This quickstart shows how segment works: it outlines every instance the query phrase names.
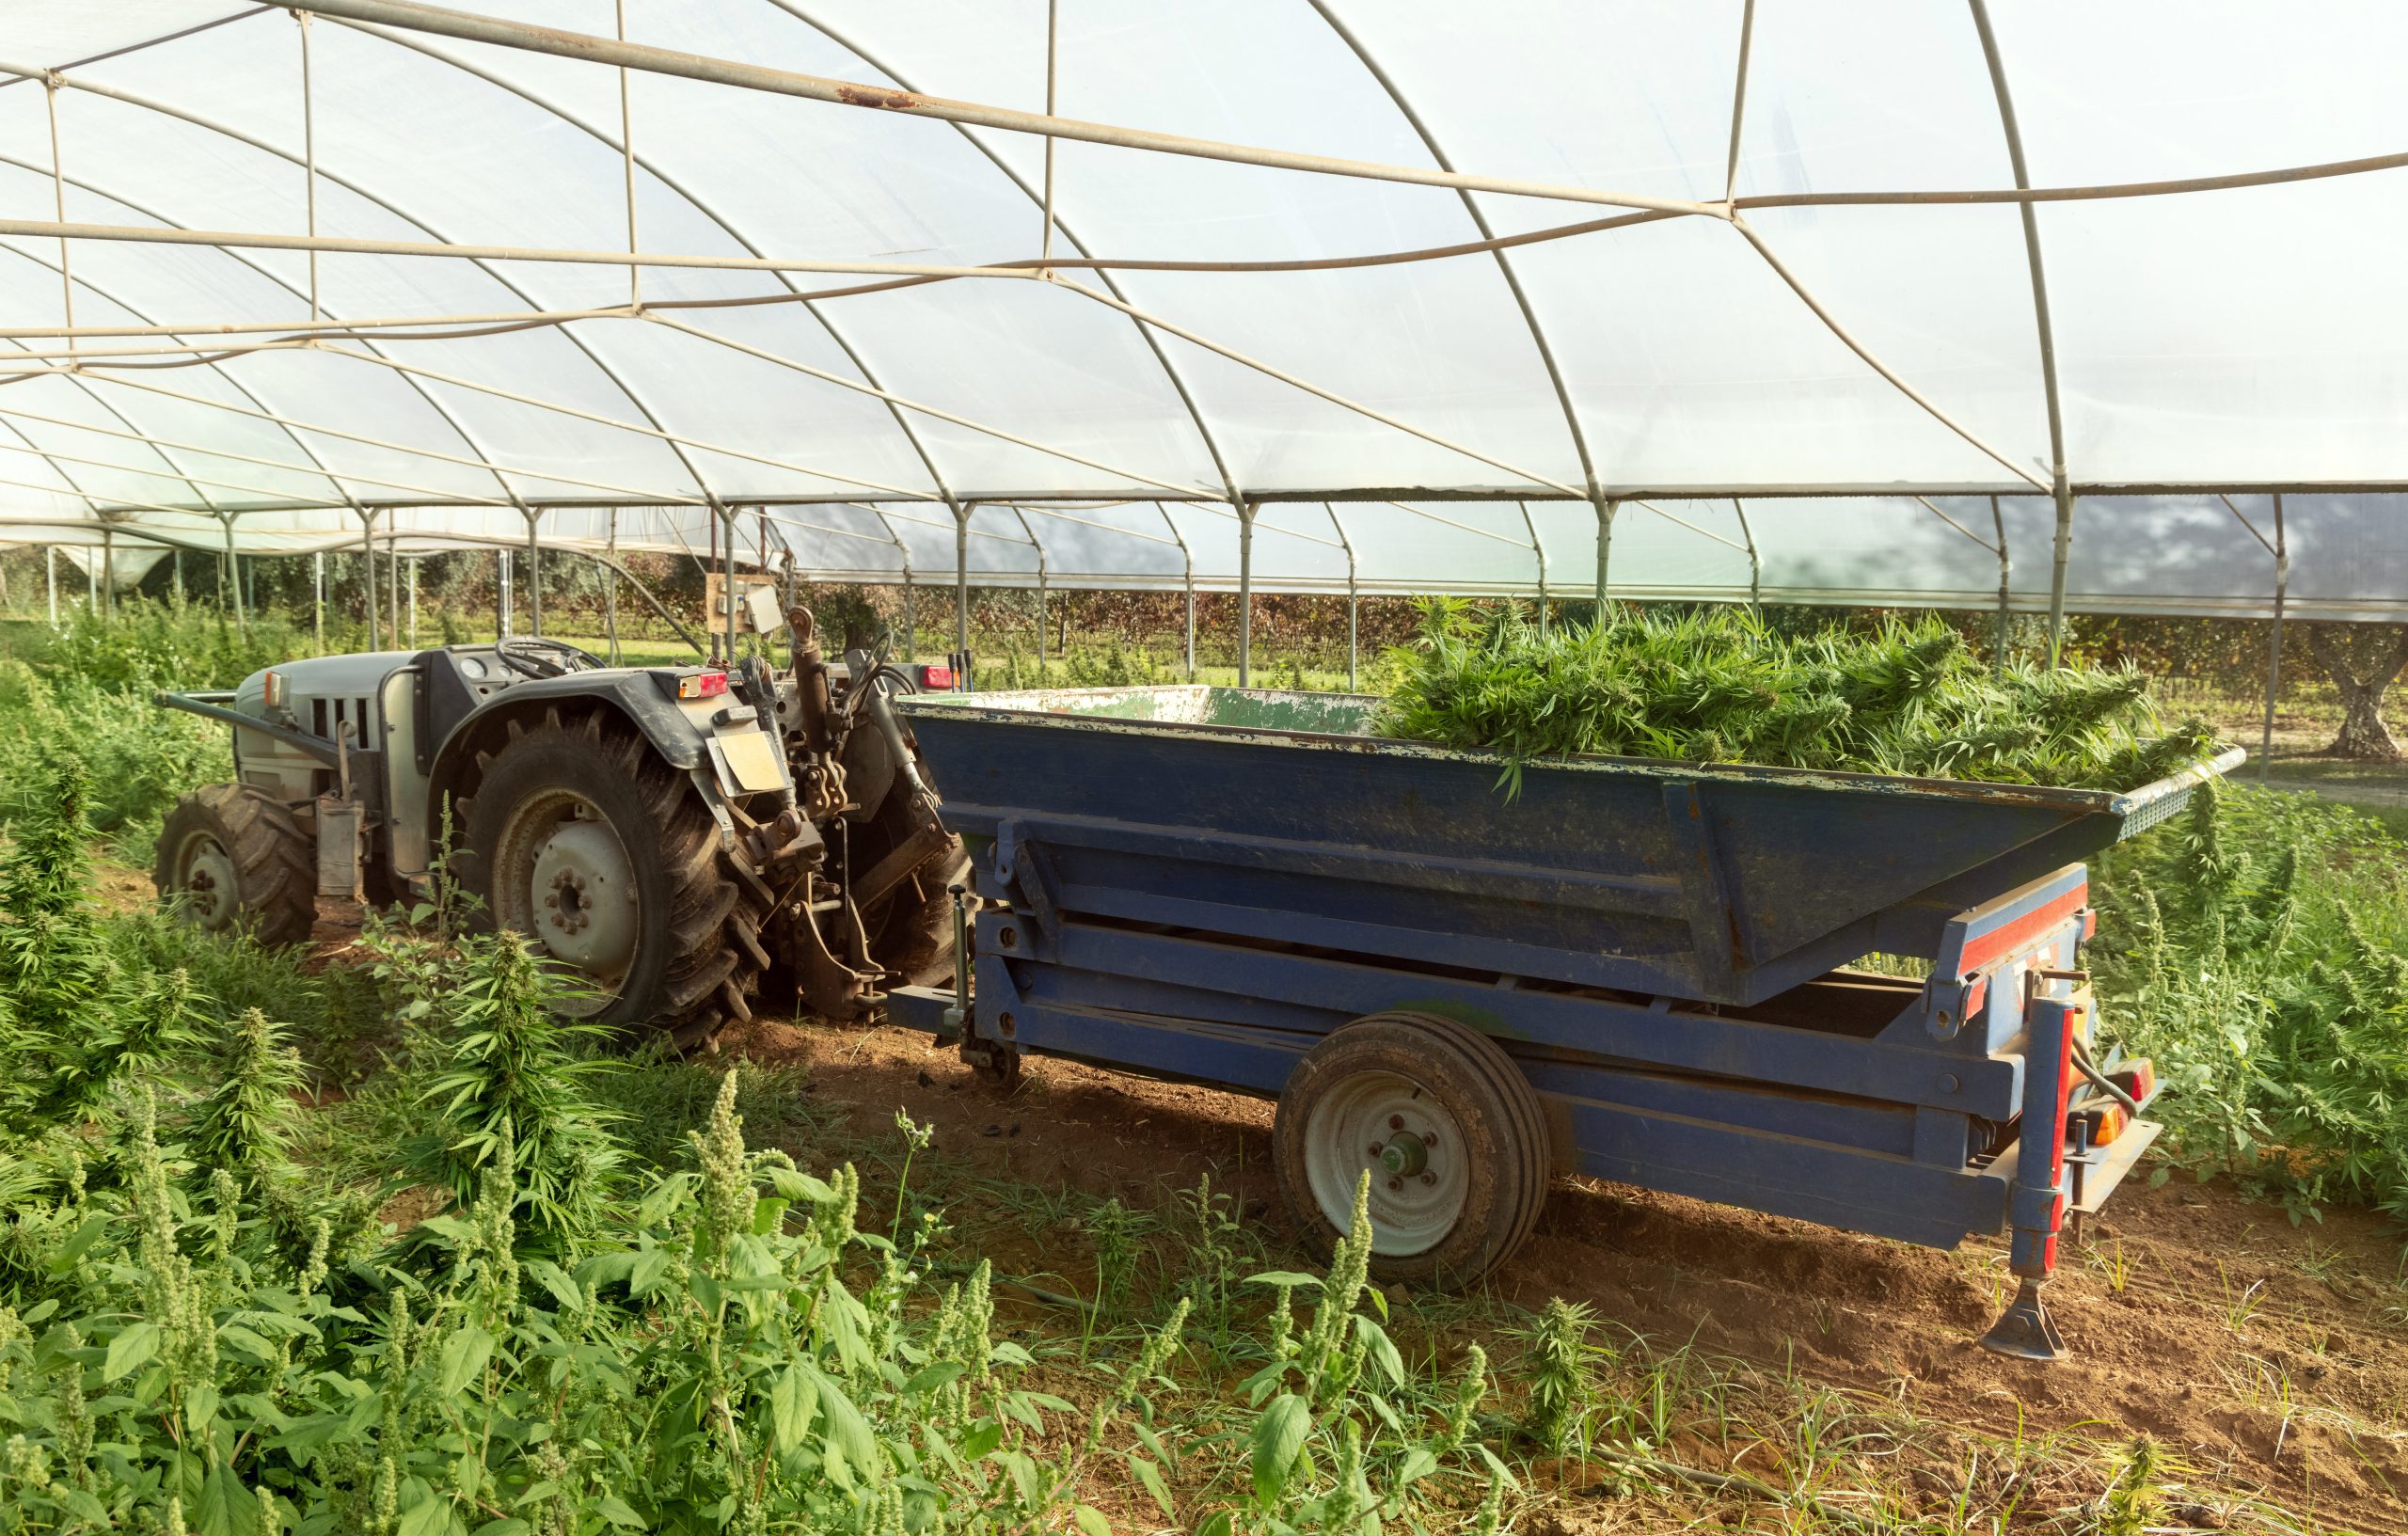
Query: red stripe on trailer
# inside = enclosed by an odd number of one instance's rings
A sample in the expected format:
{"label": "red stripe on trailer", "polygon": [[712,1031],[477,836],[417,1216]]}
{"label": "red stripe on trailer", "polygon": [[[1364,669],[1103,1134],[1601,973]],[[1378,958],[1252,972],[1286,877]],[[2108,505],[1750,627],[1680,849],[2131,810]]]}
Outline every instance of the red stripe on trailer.
{"label": "red stripe on trailer", "polygon": [[[2041,1261],[2042,1274],[2052,1273],[2056,1265],[2058,1242],[2069,1198],[2065,1177],[2067,1121],[2074,1071],[2073,1053],[2076,1037],[2082,1028],[2087,1009],[2078,1005],[2066,1010],[2052,1128],[2053,1132],[2050,1177],[2056,1193],[2052,1205],[2049,1232],[2043,1243]],[[2026,1128],[2025,1134],[2039,1133],[2038,1128]]]}
{"label": "red stripe on trailer", "polygon": [[2072,919],[2087,903],[2086,881],[2029,912],[1965,941],[1958,964],[1959,974],[1972,974],[2018,951],[2036,943],[2055,927]]}

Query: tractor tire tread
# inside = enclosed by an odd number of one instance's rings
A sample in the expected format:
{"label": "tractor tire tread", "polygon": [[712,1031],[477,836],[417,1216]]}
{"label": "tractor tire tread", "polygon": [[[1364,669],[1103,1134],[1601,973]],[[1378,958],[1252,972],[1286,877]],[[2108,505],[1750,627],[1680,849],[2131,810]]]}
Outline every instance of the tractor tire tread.
{"label": "tractor tire tread", "polygon": [[260,942],[274,947],[307,941],[316,923],[317,873],[314,847],[291,809],[263,787],[240,782],[203,785],[180,797],[164,822],[153,882],[163,898],[174,893],[173,860],[184,828],[196,824],[214,837],[235,867],[240,883],[239,903]]}
{"label": "tractor tire tread", "polygon": [[[1325,1079],[1349,1055],[1372,1057],[1373,1070],[1400,1070],[1480,1110],[1491,1148],[1465,1213],[1466,1222],[1423,1253],[1397,1256],[1372,1255],[1370,1272],[1381,1279],[1432,1281],[1453,1288],[1471,1283],[1499,1266],[1529,1239],[1537,1225],[1553,1170],[1552,1143],[1544,1111],[1527,1078],[1494,1038],[1455,1020],[1435,1014],[1402,1010],[1369,1015],[1336,1030],[1300,1062],[1283,1093],[1274,1132],[1275,1172],[1291,1210],[1309,1229],[1334,1240],[1338,1227],[1317,1207],[1306,1172],[1306,1120]],[[1465,1145],[1457,1155],[1472,1155],[1475,1148]]]}
{"label": "tractor tire tread", "polygon": [[615,715],[602,709],[562,711],[555,705],[531,727],[510,721],[510,738],[494,756],[499,767],[516,754],[564,748],[622,779],[650,825],[636,831],[657,854],[666,892],[658,926],[670,936],[670,950],[648,999],[649,1018],[632,1015],[614,1021],[626,1024],[650,1023],[683,1052],[707,1047],[732,1013],[749,1014],[749,1006],[731,1009],[758,991],[768,958],[754,937],[768,915],[767,905],[750,892],[720,846],[718,823],[688,775],[660,761],[642,736]]}

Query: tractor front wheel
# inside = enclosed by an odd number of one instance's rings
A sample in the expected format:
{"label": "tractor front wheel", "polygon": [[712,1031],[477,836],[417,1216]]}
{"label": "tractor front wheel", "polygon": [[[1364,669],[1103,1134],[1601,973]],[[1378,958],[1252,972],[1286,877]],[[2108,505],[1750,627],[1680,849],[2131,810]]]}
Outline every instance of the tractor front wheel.
{"label": "tractor front wheel", "polygon": [[206,785],[182,796],[166,816],[157,843],[153,879],[162,901],[199,929],[216,934],[248,926],[263,944],[280,945],[307,940],[316,918],[316,864],[312,845],[287,805],[259,785],[234,783]]}

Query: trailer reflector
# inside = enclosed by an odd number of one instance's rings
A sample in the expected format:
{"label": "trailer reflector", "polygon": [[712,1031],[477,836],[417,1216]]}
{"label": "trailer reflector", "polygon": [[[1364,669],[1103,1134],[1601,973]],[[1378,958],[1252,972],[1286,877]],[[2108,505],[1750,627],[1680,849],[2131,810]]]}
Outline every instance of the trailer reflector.
{"label": "trailer reflector", "polygon": [[2075,1115],[2074,1119],[2086,1122],[2088,1131],[2087,1142],[2091,1148],[2102,1147],[2112,1144],[2129,1129],[2131,1123],[2131,1114],[2119,1103],[2110,1102],[2103,1105],[2085,1108]]}
{"label": "trailer reflector", "polygon": [[923,664],[920,669],[922,686],[929,689],[949,690],[955,687],[955,673],[951,666],[943,664]]}
{"label": "trailer reflector", "polygon": [[707,698],[725,694],[728,689],[728,677],[724,672],[705,672],[679,678],[676,695],[682,700]]}
{"label": "trailer reflector", "polygon": [[2147,1057],[2125,1063],[2108,1074],[2110,1081],[2115,1083],[2138,1103],[2146,1104],[2156,1095],[2158,1081],[2152,1061]]}

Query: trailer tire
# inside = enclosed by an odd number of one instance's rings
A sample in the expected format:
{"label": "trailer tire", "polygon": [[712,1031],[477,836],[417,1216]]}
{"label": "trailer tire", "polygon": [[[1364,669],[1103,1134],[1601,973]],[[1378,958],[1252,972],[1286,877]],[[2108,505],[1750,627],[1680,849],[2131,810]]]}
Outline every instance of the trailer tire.
{"label": "trailer tire", "polygon": [[[605,709],[563,712],[556,705],[532,726],[514,720],[497,752],[482,752],[474,794],[455,810],[468,835],[458,862],[464,885],[481,896],[488,921],[526,934],[563,970],[586,974],[597,994],[562,1010],[605,1028],[656,1027],[680,1051],[706,1046],[731,1017],[749,1020],[764,964],[759,932],[766,906],[721,849],[716,820],[687,775],[664,762],[642,736]],[[609,836],[566,830],[598,825]]]}
{"label": "trailer tire", "polygon": [[286,803],[257,784],[228,783],[205,785],[181,796],[166,818],[157,843],[153,879],[162,901],[173,904],[185,920],[205,931],[219,932],[247,926],[261,943],[274,946],[307,941],[315,924],[317,871],[313,846]]}
{"label": "trailer tire", "polygon": [[1534,1229],[1552,1169],[1551,1145],[1536,1095],[1521,1071],[1492,1038],[1451,1019],[1425,1013],[1393,1012],[1367,1016],[1334,1032],[1299,1060],[1281,1094],[1274,1129],[1274,1164],[1282,1193],[1293,1214],[1321,1240],[1335,1243],[1350,1217],[1356,1182],[1365,1170],[1372,1175],[1370,1208],[1374,1233],[1370,1273],[1382,1280],[1417,1280],[1461,1287],[1490,1272],[1511,1256]]}

